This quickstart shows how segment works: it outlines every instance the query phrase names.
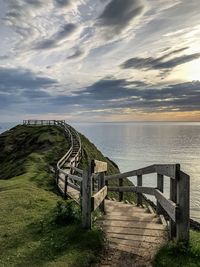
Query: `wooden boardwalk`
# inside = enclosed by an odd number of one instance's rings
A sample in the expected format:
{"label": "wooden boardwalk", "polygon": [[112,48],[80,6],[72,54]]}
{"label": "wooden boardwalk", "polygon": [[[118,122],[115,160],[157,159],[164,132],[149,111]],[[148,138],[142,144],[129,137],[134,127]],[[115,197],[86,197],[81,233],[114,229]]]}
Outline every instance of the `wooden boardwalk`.
{"label": "wooden boardwalk", "polygon": [[[127,253],[133,255],[142,259],[142,264],[137,265],[135,260],[120,264],[106,264],[106,266],[135,266],[151,266],[151,260],[159,248],[169,239],[187,243],[189,239],[189,198],[190,178],[187,174],[180,170],[180,164],[156,164],[139,169],[115,175],[105,176],[107,169],[107,163],[96,160],[92,160],[84,171],[78,168],[82,153],[81,140],[79,134],[69,125],[62,121],[24,121],[24,125],[55,125],[63,129],[66,137],[71,145],[66,154],[58,161],[56,169],[54,170],[55,174],[56,183],[64,198],[69,197],[81,205],[82,217],[82,227],[90,229],[92,225],[92,212],[99,208],[103,215],[98,219],[96,223],[104,231],[109,249],[123,253]],[[157,175],[157,187],[148,187],[142,186],[143,175],[154,173]],[[143,208],[143,194],[153,195],[157,201],[156,212],[155,214],[151,207]],[[123,202],[123,194],[126,192],[137,194],[137,205]],[[137,186],[123,186],[123,178],[137,176]],[[170,194],[169,199],[163,194],[165,176],[170,182]],[[108,199],[108,192],[113,192],[118,193],[120,202],[114,201]],[[119,181],[119,186],[109,186],[109,180]],[[168,216],[168,222],[165,221],[163,214]]]}
{"label": "wooden boardwalk", "polygon": [[131,253],[148,259],[152,259],[158,249],[163,244],[168,240],[168,233],[166,225],[163,225],[159,217],[155,214],[150,213],[149,209],[136,206],[132,204],[126,204],[122,202],[107,200],[105,202],[105,214],[98,222],[98,223],[105,233],[108,243],[109,247],[119,250]]}

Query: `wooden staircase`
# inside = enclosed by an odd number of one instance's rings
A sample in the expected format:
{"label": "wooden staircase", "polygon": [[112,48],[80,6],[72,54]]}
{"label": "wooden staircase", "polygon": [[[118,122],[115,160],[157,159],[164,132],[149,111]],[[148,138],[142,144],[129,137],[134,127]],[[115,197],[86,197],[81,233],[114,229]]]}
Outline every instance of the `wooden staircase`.
{"label": "wooden staircase", "polygon": [[143,257],[147,259],[152,259],[159,247],[163,244],[168,240],[168,231],[167,226],[162,224],[159,216],[154,213],[152,214],[149,209],[136,206],[132,204],[127,204],[123,202],[112,201],[110,200],[105,200],[105,213],[98,222],[98,224],[104,232],[108,242],[109,247],[112,248],[134,254]]}

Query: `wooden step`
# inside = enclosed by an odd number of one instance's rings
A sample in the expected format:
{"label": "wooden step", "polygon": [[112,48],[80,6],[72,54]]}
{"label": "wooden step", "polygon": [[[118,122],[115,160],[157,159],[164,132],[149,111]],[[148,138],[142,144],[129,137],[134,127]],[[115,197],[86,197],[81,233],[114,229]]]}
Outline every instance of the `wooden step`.
{"label": "wooden step", "polygon": [[109,226],[103,225],[102,227],[105,233],[114,233],[124,235],[124,234],[133,235],[147,236],[158,237],[163,236],[163,231],[167,232],[164,230],[160,230],[158,231],[157,229],[135,228],[131,228],[116,226]]}
{"label": "wooden step", "polygon": [[157,230],[166,230],[166,227],[164,225],[157,223],[140,222],[134,221],[119,221],[105,220],[103,221],[99,221],[98,224],[102,226],[114,226],[132,228],[137,228]]}
{"label": "wooden step", "polygon": [[105,220],[122,221],[130,221],[147,222],[159,222],[159,219],[155,216],[151,214],[142,214],[136,215],[120,216],[110,214],[103,216],[103,218],[101,219]]}

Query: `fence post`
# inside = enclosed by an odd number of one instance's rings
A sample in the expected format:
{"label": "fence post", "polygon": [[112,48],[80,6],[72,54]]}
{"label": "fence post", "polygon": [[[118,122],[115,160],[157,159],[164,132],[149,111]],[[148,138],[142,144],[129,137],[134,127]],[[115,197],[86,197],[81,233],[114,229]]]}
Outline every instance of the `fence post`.
{"label": "fence post", "polygon": [[189,216],[190,202],[190,177],[186,174],[180,171],[179,170],[179,174],[177,182],[177,204],[179,208],[179,210],[176,227],[177,233],[177,241],[182,242],[188,243],[189,239],[189,222],[190,214]]}
{"label": "fence post", "polygon": [[59,171],[57,167],[56,168],[55,173],[55,177],[56,185],[58,185],[59,175]]}
{"label": "fence post", "polygon": [[[142,205],[142,194],[141,193],[137,193],[137,206]],[[137,186],[142,186],[142,175],[137,175]]]}
{"label": "fence post", "polygon": [[[163,194],[164,185],[164,181],[163,177],[165,177],[161,174],[157,174],[157,186],[158,190],[162,192]],[[157,204],[156,209],[157,214],[162,214],[163,210],[163,209],[159,202],[157,200]]]}
{"label": "fence post", "polygon": [[91,165],[89,165],[89,166],[83,173],[82,190],[82,227],[87,229],[91,229],[92,224],[91,215],[91,193],[92,189],[91,172]]}
{"label": "fence post", "polygon": [[[123,201],[123,192],[119,192],[119,200],[120,202]],[[119,185],[120,187],[123,186],[123,179],[119,178]]]}
{"label": "fence post", "polygon": [[[175,203],[177,203],[177,181],[178,177],[177,174],[179,173],[180,169],[180,165],[178,164],[176,164],[176,175],[175,179],[171,178],[170,179],[170,200],[171,200]],[[172,239],[176,238],[176,222],[175,222],[170,218],[169,231],[170,233],[170,239]]]}
{"label": "fence post", "polygon": [[68,179],[68,175],[65,175],[65,179],[64,190],[64,199],[67,199],[67,189]]}
{"label": "fence post", "polygon": [[[98,190],[101,190],[105,185],[105,174],[106,173],[103,172],[99,173],[99,183]],[[100,211],[103,213],[105,213],[105,200],[103,200],[101,204],[99,206]]]}

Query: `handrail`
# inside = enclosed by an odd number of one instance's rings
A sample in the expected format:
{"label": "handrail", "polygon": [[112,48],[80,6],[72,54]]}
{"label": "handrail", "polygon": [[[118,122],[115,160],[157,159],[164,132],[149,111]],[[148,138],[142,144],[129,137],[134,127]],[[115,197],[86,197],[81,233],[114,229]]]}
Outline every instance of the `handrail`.
{"label": "handrail", "polygon": [[[107,164],[108,163],[96,160],[92,160],[86,170],[82,170],[78,168],[81,154],[81,140],[79,134],[69,125],[62,121],[51,120],[49,121],[42,120],[38,121],[34,120],[30,120],[22,122],[25,124],[30,125],[55,125],[61,127],[70,138],[70,147],[67,152],[57,163],[56,178],[57,186],[66,198],[67,192],[67,186],[71,187],[82,197],[78,200],[72,196],[76,202],[81,201],[82,211],[82,226],[85,228],[91,228],[91,214],[98,206],[103,213],[104,211],[104,204],[108,191],[119,193],[119,200],[122,201],[124,192],[135,192],[137,195],[137,205],[143,205],[142,194],[147,194],[155,196],[157,203],[156,211],[158,215],[167,213],[169,217],[170,233],[171,240],[175,238],[178,241],[188,242],[189,238],[189,196],[190,178],[187,174],[180,170],[180,164],[156,164],[135,170],[119,174],[105,176],[105,172],[107,171]],[[142,175],[157,173],[157,187],[144,187],[142,184]],[[167,199],[163,193],[165,176],[170,177],[170,199]],[[123,186],[123,179],[132,176],[137,176],[137,186]],[[108,183],[111,179],[119,180],[119,186],[109,186]],[[95,188],[94,184],[97,180],[98,184],[98,190],[93,196],[94,188]],[[65,163],[69,163],[67,167],[68,171],[62,168]],[[77,145],[76,150],[74,148],[74,140]],[[74,174],[78,173],[80,176]],[[61,182],[59,184],[59,178]]]}

